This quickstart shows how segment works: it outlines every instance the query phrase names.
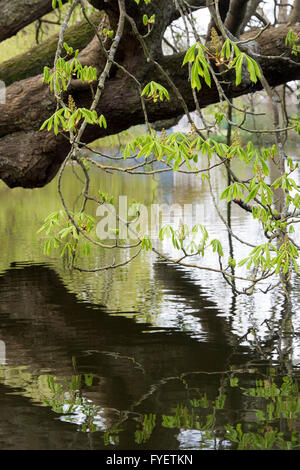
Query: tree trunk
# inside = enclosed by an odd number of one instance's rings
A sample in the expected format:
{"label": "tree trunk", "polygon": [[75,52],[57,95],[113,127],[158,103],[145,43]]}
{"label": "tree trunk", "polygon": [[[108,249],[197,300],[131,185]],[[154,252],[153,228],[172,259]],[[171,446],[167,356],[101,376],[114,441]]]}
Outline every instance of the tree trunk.
{"label": "tree trunk", "polygon": [[288,6],[286,0],[280,0],[278,7],[279,7],[278,16],[278,24],[284,24],[288,22]]}
{"label": "tree trunk", "polygon": [[294,0],[294,2],[293,9],[289,18],[289,23],[294,24],[298,22],[300,22],[300,0]]}

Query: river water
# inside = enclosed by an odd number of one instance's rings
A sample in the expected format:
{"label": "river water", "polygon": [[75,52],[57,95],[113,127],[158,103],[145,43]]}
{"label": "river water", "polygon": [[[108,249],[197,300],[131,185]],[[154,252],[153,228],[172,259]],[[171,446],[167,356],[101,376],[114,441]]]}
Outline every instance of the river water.
{"label": "river water", "polygon": [[[0,183],[1,211],[0,216],[1,253],[0,264],[0,449],[148,449],[152,450],[225,449],[300,449],[299,342],[300,311],[299,306],[300,287],[299,276],[292,279],[291,303],[287,303],[278,288],[267,294],[259,291],[251,297],[236,294],[217,273],[177,266],[161,260],[152,251],[145,251],[131,263],[118,269],[94,273],[70,272],[58,254],[44,256],[43,251],[44,238],[35,234],[49,213],[61,208],[56,179],[44,189],[27,190],[18,188],[11,190]],[[211,237],[220,239],[225,251],[240,259],[252,249],[233,239],[231,253],[227,230],[212,204],[207,183],[199,177],[167,173],[159,177],[133,176],[92,171],[92,186],[114,195],[116,200],[121,194],[147,205],[158,203],[195,205]],[[235,204],[231,209],[231,230],[249,242],[257,243],[261,237],[258,225]],[[78,168],[67,167],[63,184],[65,197],[72,209],[80,206],[81,183],[77,178]],[[93,248],[89,260],[80,262],[82,267],[91,268],[128,258],[126,252],[119,255]],[[219,195],[227,181],[225,173],[219,170],[214,173],[213,188]],[[174,250],[169,240],[157,242],[158,247],[173,256]],[[212,252],[203,262],[210,266],[219,267]],[[89,206],[90,213],[96,217],[95,206]],[[226,216],[226,208],[223,202],[219,208]]]}

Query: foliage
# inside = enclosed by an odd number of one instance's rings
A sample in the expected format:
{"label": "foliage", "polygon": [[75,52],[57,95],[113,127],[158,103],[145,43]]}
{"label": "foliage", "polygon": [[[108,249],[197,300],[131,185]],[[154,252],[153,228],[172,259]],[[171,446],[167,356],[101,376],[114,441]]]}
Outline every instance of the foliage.
{"label": "foliage", "polygon": [[300,48],[299,41],[300,41],[299,36],[292,30],[294,29],[290,29],[286,37],[285,43],[290,46],[292,50],[291,53],[296,56],[297,56],[298,52],[300,52]]}
{"label": "foliage", "polygon": [[[197,393],[194,389],[193,398],[187,399],[185,403],[179,404],[168,414],[163,414],[159,417],[152,413],[141,416],[135,432],[135,441],[138,445],[142,445],[149,441],[155,427],[160,426],[167,429],[172,429],[178,432],[193,430],[199,432],[199,447],[207,448],[213,443],[219,442],[217,449],[228,448],[229,443],[232,449],[243,450],[274,450],[279,449],[290,450],[299,448],[299,433],[294,430],[294,426],[299,418],[300,404],[298,385],[292,378],[287,376],[282,378],[281,384],[277,384],[273,381],[257,379],[255,387],[245,388],[239,384],[239,378],[232,375],[229,380],[225,382],[221,388],[232,387],[247,397],[253,397],[258,408],[253,410],[257,419],[253,422],[220,425],[227,413],[228,405],[225,390],[215,399],[209,399],[206,393]],[[115,434],[115,428],[111,432]]]}
{"label": "foliage", "polygon": [[80,239],[78,229],[80,229],[89,235],[93,230],[96,222],[94,218],[88,214],[81,212],[75,214],[71,212],[72,221],[66,217],[65,213],[62,210],[57,212],[52,213],[47,216],[42,227],[38,230],[38,234],[44,232],[49,236],[44,246],[44,255],[50,255],[53,249],[60,249],[60,257],[67,257],[71,265],[77,255],[88,256],[90,255],[90,244],[88,241]]}
{"label": "foliage", "polygon": [[[224,250],[219,240],[209,236],[204,226],[198,223],[191,228],[183,224],[176,228],[169,225],[160,229],[159,239],[171,238],[173,247],[181,253],[181,257],[173,262],[180,263],[195,255],[203,257],[209,246],[217,256],[219,263],[219,271],[236,292],[251,295],[257,283],[273,276],[280,276],[281,280],[289,278],[293,270],[298,274],[299,247],[290,235],[295,231],[293,225],[297,220],[300,203],[299,187],[291,176],[298,166],[289,158],[285,161],[278,124],[275,131],[276,143],[268,147],[256,147],[250,139],[244,145],[239,134],[239,129],[244,127],[236,125],[233,137],[224,144],[217,137],[204,136],[191,121],[190,133],[172,132],[167,135],[163,128],[160,134],[151,130],[148,122],[148,132],[137,136],[125,144],[122,150],[123,160],[136,159],[139,163],[125,171],[134,174],[136,169],[142,174],[155,174],[161,171],[183,172],[198,175],[210,185],[212,197],[216,205],[216,196],[210,182],[213,168],[224,165],[228,175],[228,186],[221,191],[220,200],[230,204],[234,202],[247,211],[259,222],[267,239],[265,243],[252,244],[248,256],[239,260],[229,257],[226,268],[223,266]],[[88,183],[88,164],[79,149],[79,141],[87,125],[97,125],[106,129],[108,125],[104,115],[98,115],[96,110],[112,61],[111,57],[107,62],[107,67],[99,77],[96,69],[90,66],[83,66],[78,59],[78,53],[64,42],[65,57],[58,56],[53,73],[46,67],[44,71],[44,81],[57,98],[57,111],[42,124],[41,129],[53,130],[55,134],[68,134],[73,146],[68,158],[74,158],[80,163]],[[234,70],[236,87],[240,87],[245,79],[255,84],[260,80],[270,98],[274,102],[257,61],[250,50],[231,38],[219,36],[216,29],[212,27],[210,43],[204,44],[198,40],[187,50],[182,65],[189,67],[192,90],[200,91],[204,85],[211,87],[214,82],[220,94],[220,106],[215,115],[216,125],[220,125],[224,119],[229,125],[235,125],[229,119],[230,102],[226,99],[226,107],[223,102],[226,97],[219,77],[228,77]],[[68,223],[57,235],[47,240],[44,251],[48,255],[52,247],[61,248],[62,239],[69,237],[61,252],[78,253],[78,241],[86,235],[80,227],[84,220],[93,220],[85,212],[73,216],[63,203],[68,216]],[[153,80],[139,87],[141,101],[147,121],[145,100],[152,102],[153,106],[159,106],[159,101],[174,99],[173,92],[180,98],[176,88],[165,72],[161,71],[170,89]],[[90,85],[93,99],[90,108],[77,107],[72,96],[68,94],[68,104],[62,100],[68,91],[73,76]],[[231,170],[232,160],[239,160],[243,166],[251,168],[252,177],[246,181],[239,180]],[[115,54],[119,41],[117,32],[105,29],[102,40],[111,42],[109,54]],[[153,243],[148,235],[136,233],[137,246],[146,250],[153,250]],[[291,28],[286,38],[286,46],[292,48],[292,55],[298,52],[298,37]],[[48,234],[58,219],[50,217],[41,230]],[[155,27],[155,15],[143,15],[144,26]],[[280,175],[274,180],[270,179],[270,166],[276,164],[280,170]],[[299,132],[300,126],[298,117],[293,116],[290,128]],[[89,253],[89,244],[98,242],[89,237],[89,243],[85,241],[81,253]],[[103,171],[124,171],[120,168],[98,164]],[[233,284],[234,277],[244,282],[242,290]],[[91,199],[101,204],[103,201],[85,193],[85,202]],[[246,268],[247,274],[239,274],[237,270]],[[119,31],[122,24],[122,11],[120,11]],[[281,201],[281,208],[277,207],[278,193]],[[97,84],[97,92],[93,92],[93,84]],[[215,158],[220,159],[218,164],[212,163]],[[240,113],[246,118],[247,109]],[[94,159],[89,159],[89,164],[95,164]],[[140,37],[146,55],[147,49]],[[118,240],[119,229],[114,232]],[[117,242],[116,248],[123,244]]]}

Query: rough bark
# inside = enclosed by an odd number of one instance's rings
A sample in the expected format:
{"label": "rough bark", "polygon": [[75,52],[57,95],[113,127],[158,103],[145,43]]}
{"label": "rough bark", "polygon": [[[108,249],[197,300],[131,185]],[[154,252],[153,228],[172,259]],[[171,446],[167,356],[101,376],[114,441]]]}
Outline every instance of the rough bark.
{"label": "rough bark", "polygon": [[[0,177],[9,186],[38,187],[47,184],[55,175],[69,148],[68,140],[63,136],[56,136],[51,132],[39,131],[41,124],[56,111],[56,103],[47,85],[42,83],[42,74],[17,82],[8,87],[6,105],[0,105]],[[116,133],[145,121],[141,106],[139,91],[132,79],[114,65],[97,109],[98,114],[104,114],[108,124],[107,130],[96,126],[87,126],[83,140],[89,142],[105,135]],[[172,79],[184,98],[189,110],[194,110],[195,105],[188,78],[188,67],[182,67],[184,53],[164,57],[160,54],[163,34],[166,28],[179,14],[174,0],[166,1],[162,10],[160,0],[154,0],[146,7],[143,1],[139,6],[132,0],[126,2],[127,12],[134,17],[141,34],[147,33],[147,29],[142,22],[142,13],[156,14],[156,24],[154,29],[145,39],[150,55],[159,61],[162,67]],[[131,30],[128,21],[115,59],[137,78],[143,86],[151,80],[158,81],[168,88],[170,95],[170,101],[154,103],[147,102],[147,111],[150,122],[165,121],[184,114],[181,103],[157,68],[150,61],[146,61],[141,45]],[[271,60],[264,58],[261,63],[264,73],[270,84],[275,86],[300,77],[300,68],[281,59]],[[266,30],[258,39],[258,47],[262,54],[277,56],[286,51],[285,42],[287,27]],[[106,60],[95,37],[80,54],[80,59],[83,65],[95,65],[100,72]],[[89,107],[91,102],[90,87],[75,79],[68,91],[73,97],[78,107]],[[92,4],[98,8],[104,8],[108,14],[111,26],[114,30],[118,12],[116,0],[90,0]],[[225,90],[229,98],[258,90],[260,86],[246,80],[238,87],[233,83],[227,85]],[[198,94],[200,108],[219,101],[219,95],[216,88],[204,86]],[[220,0],[220,11],[224,18],[229,5],[228,0]],[[192,4],[200,8],[205,4],[205,0],[193,0]]]}
{"label": "rough bark", "polygon": [[[12,84],[7,90],[7,104],[0,107],[0,177],[10,186],[36,187],[45,185],[54,177],[69,148],[68,142],[63,136],[57,137],[51,132],[39,131],[41,125],[55,110],[56,104],[46,85],[42,84],[42,75]],[[132,80],[120,70],[116,70],[108,81],[98,108],[98,114],[103,113],[107,119],[108,130],[95,126],[88,126],[83,138],[86,143],[108,134],[113,134],[143,122],[144,118],[140,103],[139,93]],[[168,119],[183,114],[181,104],[152,64],[145,61],[141,50],[132,35],[125,38],[124,48],[120,48],[119,59],[128,70],[135,73],[140,81],[145,84],[151,80],[155,80],[165,85],[170,90],[171,100],[154,104],[146,103],[150,122]],[[188,80],[187,67],[182,67],[183,53],[171,56],[161,57],[160,62],[165,71],[170,74],[183,96],[190,110],[194,109],[194,102]],[[281,59],[271,60],[265,58],[260,61],[266,77],[272,87],[300,77],[300,68]],[[286,50],[284,42],[289,27],[283,27],[265,31],[258,39],[258,44],[262,54],[278,56]],[[83,63],[95,64],[99,67],[104,61],[96,37],[80,56]],[[90,104],[89,88],[76,81],[71,84],[70,92],[78,106],[86,106]],[[258,90],[260,85],[246,82],[237,87],[232,82],[226,89],[227,97],[234,97]],[[219,96],[214,85],[210,89],[204,85],[198,96],[201,107],[219,101]],[[300,27],[296,27],[296,31],[300,32]],[[129,52],[135,49],[135,55]]]}
{"label": "rough bark", "polygon": [[[0,42],[16,34],[17,32],[37,19],[52,11],[52,0],[0,0]],[[63,0],[64,3],[67,0]]]}
{"label": "rough bark", "polygon": [[289,18],[289,23],[294,24],[298,22],[300,22],[300,0],[294,0],[294,3],[292,11]]}
{"label": "rough bark", "polygon": [[[42,73],[44,66],[52,67],[54,62],[55,55],[57,47],[58,35],[56,34],[47,39],[48,40],[34,47],[27,52],[17,56],[0,64],[0,79],[8,86],[13,83]],[[85,20],[68,28],[65,35],[65,40],[70,47],[81,50],[85,48],[93,38],[95,33],[93,29]],[[95,24],[99,24],[101,18],[104,14],[99,12],[92,16],[91,19]]]}
{"label": "rough bark", "polygon": [[248,4],[249,4],[249,0],[231,0],[228,12],[225,21],[225,25],[230,32],[235,36],[238,37],[241,30],[246,13]]}

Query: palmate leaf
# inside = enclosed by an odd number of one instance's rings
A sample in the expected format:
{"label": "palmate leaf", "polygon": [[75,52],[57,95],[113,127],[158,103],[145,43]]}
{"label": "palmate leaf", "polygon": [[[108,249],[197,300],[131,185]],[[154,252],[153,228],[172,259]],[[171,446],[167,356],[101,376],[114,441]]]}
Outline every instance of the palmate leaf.
{"label": "palmate leaf", "polygon": [[226,203],[232,200],[233,199],[238,198],[242,200],[244,199],[244,195],[242,191],[243,190],[247,190],[246,186],[245,185],[241,183],[235,182],[226,188],[222,193],[220,197],[220,199],[226,199]]}
{"label": "palmate leaf", "polygon": [[150,81],[144,88],[141,94],[141,96],[145,96],[145,95],[149,98],[153,98],[154,101],[157,101],[158,96],[162,102],[165,97],[168,101],[170,99],[168,90],[160,84],[154,81]]}
{"label": "palmate leaf", "polygon": [[64,131],[72,129],[83,119],[89,124],[97,124],[101,127],[107,128],[107,123],[105,117],[101,114],[99,118],[95,110],[90,110],[86,108],[77,108],[72,114],[70,108],[65,107],[60,109],[55,113],[47,120],[41,126],[40,130],[43,130],[47,125],[47,130],[49,131],[53,128],[55,135],[58,135],[60,125]]}
{"label": "palmate leaf", "polygon": [[235,68],[236,74],[236,86],[240,85],[242,81],[242,73],[243,65],[246,61],[248,71],[252,82],[257,83],[258,79],[262,78],[260,68],[256,61],[244,52],[241,52],[237,45],[231,40],[227,39],[223,45],[221,52],[220,57],[227,60],[227,62],[230,58],[234,59],[230,62],[229,68]]}
{"label": "palmate leaf", "polygon": [[217,252],[219,256],[221,256],[222,257],[224,255],[223,251],[222,246],[219,240],[215,239],[213,239],[210,244],[212,246],[213,250],[213,252]]}
{"label": "palmate leaf", "polygon": [[257,83],[259,77],[260,78],[261,78],[261,74],[260,69],[258,65],[255,60],[250,57],[246,54],[245,53],[241,53],[238,57],[231,65],[235,67],[236,73],[236,86],[240,85],[242,81],[242,69],[245,59],[247,64],[247,69],[249,73],[250,77],[250,80],[255,83]]}
{"label": "palmate leaf", "polygon": [[207,47],[199,43],[197,43],[190,47],[185,55],[182,65],[189,63],[193,63],[191,74],[191,84],[192,88],[197,88],[198,91],[201,91],[202,85],[199,77],[203,77],[206,84],[211,88],[211,76],[209,70],[210,66],[205,57],[205,53],[208,49]]}

